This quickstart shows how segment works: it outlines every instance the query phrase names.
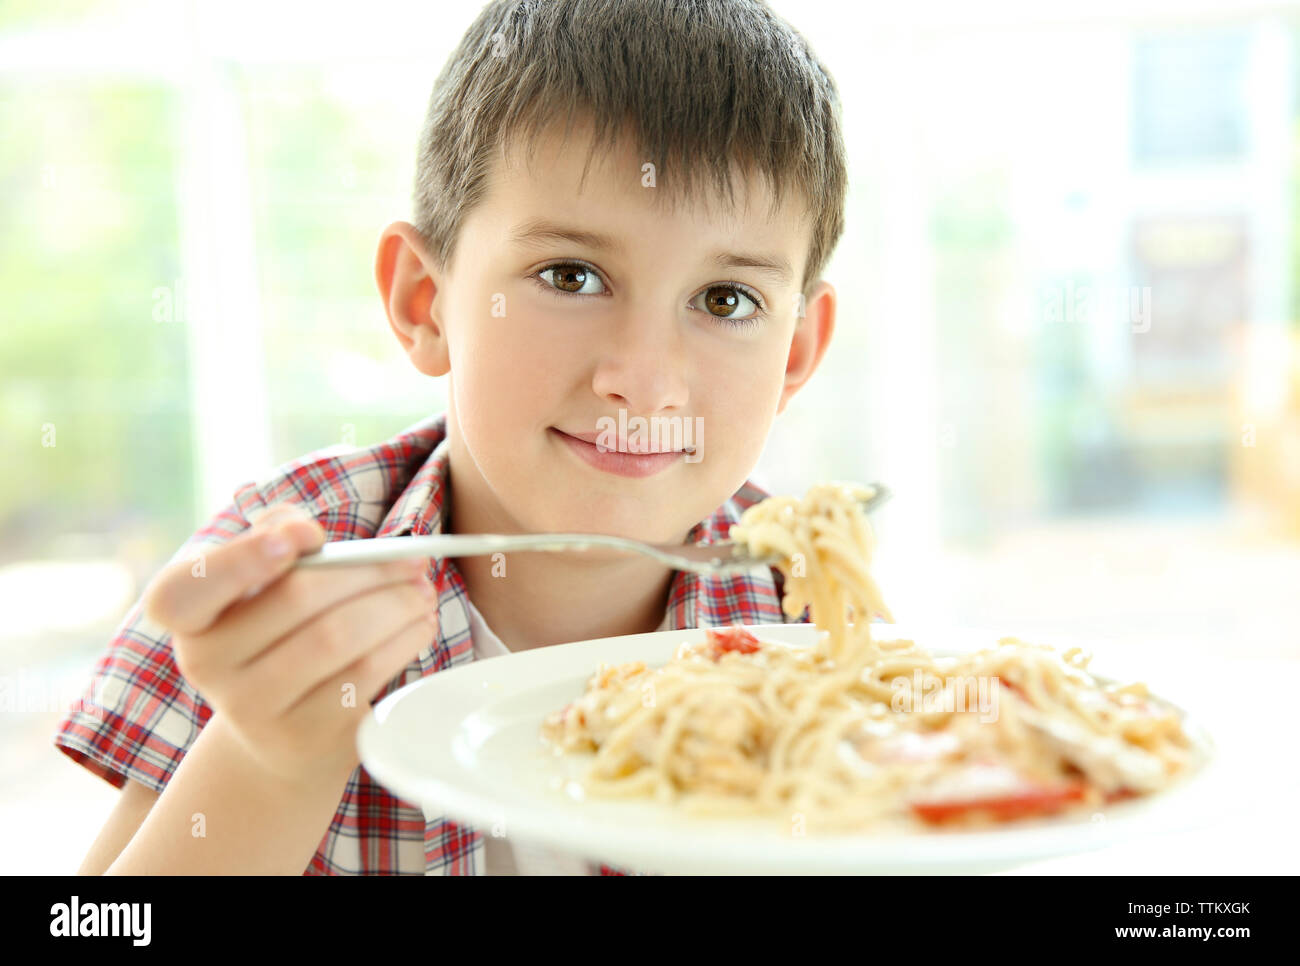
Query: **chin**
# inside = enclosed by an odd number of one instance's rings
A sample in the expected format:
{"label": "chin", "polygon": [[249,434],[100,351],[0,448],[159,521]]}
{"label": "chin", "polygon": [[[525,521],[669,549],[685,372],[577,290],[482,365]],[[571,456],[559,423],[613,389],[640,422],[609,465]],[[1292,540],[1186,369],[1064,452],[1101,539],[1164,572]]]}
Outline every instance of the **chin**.
{"label": "chin", "polygon": [[567,501],[563,509],[552,505],[542,508],[542,517],[547,523],[541,529],[553,532],[597,533],[650,542],[670,542],[696,522],[680,522],[669,518],[680,515],[681,507],[655,506],[633,497],[619,498],[604,495],[585,500]]}

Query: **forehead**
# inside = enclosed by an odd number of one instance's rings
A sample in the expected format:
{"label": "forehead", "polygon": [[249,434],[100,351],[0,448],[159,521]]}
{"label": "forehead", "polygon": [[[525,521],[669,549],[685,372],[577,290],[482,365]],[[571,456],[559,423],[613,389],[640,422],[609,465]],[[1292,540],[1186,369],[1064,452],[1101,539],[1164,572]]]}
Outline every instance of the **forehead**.
{"label": "forehead", "polygon": [[651,249],[671,241],[673,248],[700,249],[722,246],[747,252],[763,252],[788,264],[793,270],[789,283],[796,284],[810,240],[811,222],[802,192],[789,190],[778,206],[767,179],[746,173],[733,163],[731,196],[705,176],[697,190],[671,182],[674,175],[642,156],[629,136],[593,148],[591,126],[577,123],[565,138],[562,124],[555,124],[530,141],[519,137],[498,154],[487,178],[487,189],[479,208],[495,229],[512,238],[542,223],[580,228],[601,244],[592,246],[630,253],[631,248]]}

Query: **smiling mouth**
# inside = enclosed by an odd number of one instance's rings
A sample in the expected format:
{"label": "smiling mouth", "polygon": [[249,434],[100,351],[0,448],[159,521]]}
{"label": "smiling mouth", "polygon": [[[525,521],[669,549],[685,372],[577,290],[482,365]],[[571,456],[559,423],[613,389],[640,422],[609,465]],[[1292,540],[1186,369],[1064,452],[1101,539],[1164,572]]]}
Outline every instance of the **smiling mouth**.
{"label": "smiling mouth", "polygon": [[654,475],[682,461],[692,450],[655,451],[645,452],[607,449],[596,444],[597,434],[569,434],[555,427],[549,427],[548,431],[586,464],[602,471],[616,475],[637,478]]}
{"label": "smiling mouth", "polygon": [[685,448],[673,450],[639,449],[629,446],[626,440],[620,438],[616,449],[612,449],[606,446],[601,446],[597,442],[601,435],[596,433],[569,433],[556,429],[562,434],[595,446],[603,453],[617,452],[621,454],[638,455],[694,454],[694,448]]}

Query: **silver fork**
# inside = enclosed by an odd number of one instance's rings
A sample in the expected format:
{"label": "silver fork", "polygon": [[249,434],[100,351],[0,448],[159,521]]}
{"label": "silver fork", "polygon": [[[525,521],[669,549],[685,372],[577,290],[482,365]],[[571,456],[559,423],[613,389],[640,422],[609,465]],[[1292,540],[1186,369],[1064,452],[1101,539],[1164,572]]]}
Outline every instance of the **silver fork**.
{"label": "silver fork", "polygon": [[[710,544],[658,545],[610,535],[567,533],[537,534],[442,534],[377,538],[328,542],[319,551],[302,556],[296,562],[296,567],[322,567],[367,564],[407,558],[489,555],[493,553],[582,550],[595,547],[606,547],[650,556],[672,569],[688,571],[703,575],[720,575],[777,564],[778,556],[752,557],[744,546],[727,541]],[[865,513],[876,509],[892,495],[881,483],[870,484],[874,494],[862,503]]]}

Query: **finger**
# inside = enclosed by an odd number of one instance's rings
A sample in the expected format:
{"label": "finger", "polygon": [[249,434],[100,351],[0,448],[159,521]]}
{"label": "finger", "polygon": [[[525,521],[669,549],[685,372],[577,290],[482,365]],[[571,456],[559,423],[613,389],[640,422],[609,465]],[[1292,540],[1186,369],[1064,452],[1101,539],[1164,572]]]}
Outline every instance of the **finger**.
{"label": "finger", "polygon": [[427,589],[427,594],[417,588],[416,581],[408,580],[354,596],[325,610],[287,637],[264,651],[240,669],[244,693],[251,706],[272,715],[282,713],[323,682],[347,668],[367,653],[391,638],[414,620],[423,619],[428,637],[432,639],[436,617],[436,596],[427,580],[422,576],[415,579]]}
{"label": "finger", "polygon": [[226,608],[250,592],[273,581],[292,567],[299,554],[316,550],[324,541],[324,530],[302,507],[285,506],[281,519],[258,524],[226,543],[208,549],[200,556],[200,564],[188,560],[176,561],[160,572],[146,593],[145,614],[177,634],[198,634],[208,629]]}
{"label": "finger", "polygon": [[338,714],[346,714],[351,728],[355,728],[355,722],[369,712],[371,702],[384,685],[410,664],[431,641],[431,633],[437,633],[421,616],[400,629],[396,634],[317,686],[284,712],[295,730],[304,729],[299,733],[310,733],[312,729],[330,729],[338,727]]}
{"label": "finger", "polygon": [[251,523],[253,529],[264,529],[268,526],[282,521],[300,516],[310,516],[302,505],[289,501],[268,505]]}
{"label": "finger", "polygon": [[292,569],[256,597],[238,602],[224,614],[219,626],[206,636],[214,638],[205,644],[222,666],[241,667],[307,626],[331,608],[351,598],[390,585],[403,583],[421,575],[428,565],[427,559],[405,559],[375,564]]}
{"label": "finger", "polygon": [[[260,517],[253,527],[256,532],[276,531],[296,549],[295,557],[318,550],[327,541],[324,529],[305,508],[293,503],[277,504]],[[263,590],[267,584],[279,578],[282,572],[276,572],[267,580],[259,582],[244,590],[238,599],[243,600],[254,596]]]}
{"label": "finger", "polygon": [[[421,652],[430,647],[436,640],[438,633],[437,609],[430,620],[426,614],[425,626],[421,627],[419,620],[364,656],[355,668],[357,683],[356,693],[367,710],[387,684],[416,661]],[[342,684],[338,684],[338,692],[342,690]]]}

